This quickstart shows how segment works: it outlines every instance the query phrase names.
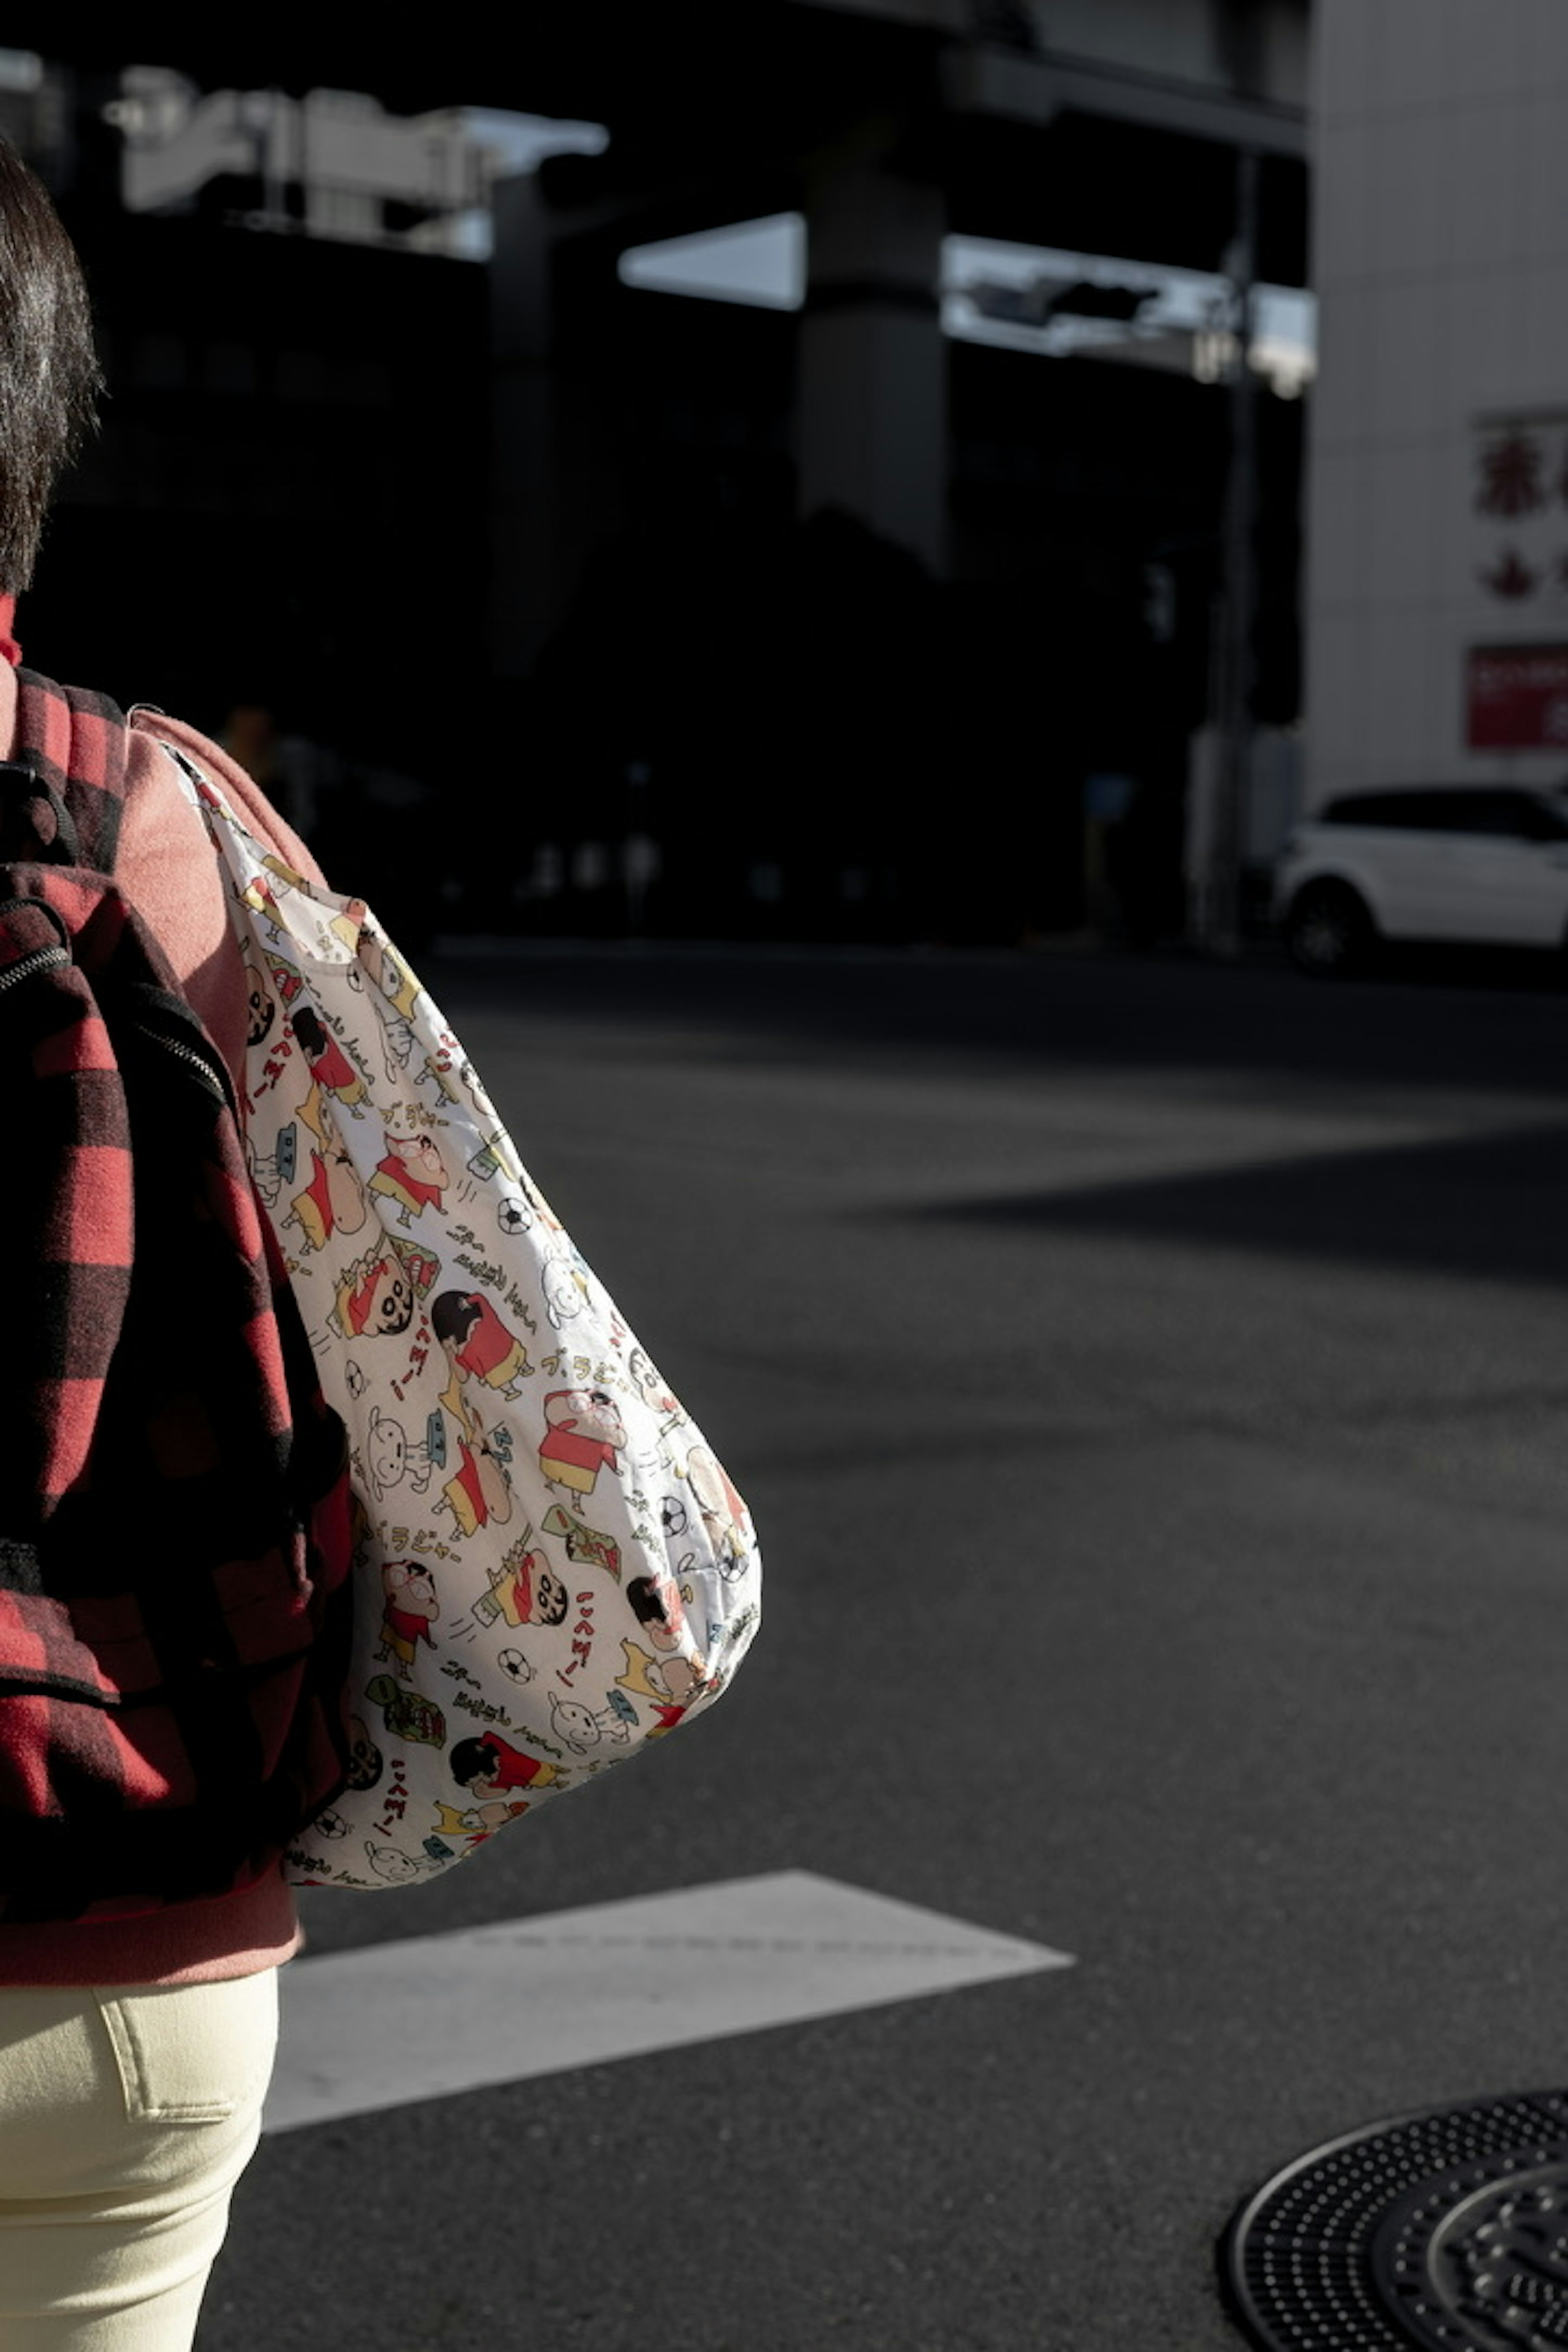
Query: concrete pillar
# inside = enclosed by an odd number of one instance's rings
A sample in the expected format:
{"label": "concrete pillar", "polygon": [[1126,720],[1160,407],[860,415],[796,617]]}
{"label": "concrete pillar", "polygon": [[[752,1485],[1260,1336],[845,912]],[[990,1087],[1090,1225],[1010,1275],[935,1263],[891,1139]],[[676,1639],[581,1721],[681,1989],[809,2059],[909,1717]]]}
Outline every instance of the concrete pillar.
{"label": "concrete pillar", "polygon": [[800,510],[805,516],[828,504],[839,507],[918,556],[940,577],[946,563],[947,423],[946,355],[940,320],[940,265],[946,211],[942,189],[899,175],[875,148],[817,161],[807,178],[807,287],[798,346],[797,446]]}

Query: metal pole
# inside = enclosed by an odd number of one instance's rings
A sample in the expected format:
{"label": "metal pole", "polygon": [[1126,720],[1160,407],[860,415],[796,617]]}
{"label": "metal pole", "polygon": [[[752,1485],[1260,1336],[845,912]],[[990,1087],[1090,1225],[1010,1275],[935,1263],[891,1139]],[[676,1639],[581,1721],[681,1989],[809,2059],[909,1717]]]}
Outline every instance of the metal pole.
{"label": "metal pole", "polygon": [[1232,286],[1235,349],[1230,384],[1230,446],[1225,520],[1223,599],[1215,713],[1219,733],[1208,880],[1204,914],[1204,944],[1215,955],[1235,955],[1240,945],[1240,881],[1243,845],[1243,813],[1249,774],[1255,674],[1257,481],[1257,380],[1250,362],[1258,243],[1260,161],[1256,151],[1243,148],[1237,155],[1237,230],[1226,265]]}

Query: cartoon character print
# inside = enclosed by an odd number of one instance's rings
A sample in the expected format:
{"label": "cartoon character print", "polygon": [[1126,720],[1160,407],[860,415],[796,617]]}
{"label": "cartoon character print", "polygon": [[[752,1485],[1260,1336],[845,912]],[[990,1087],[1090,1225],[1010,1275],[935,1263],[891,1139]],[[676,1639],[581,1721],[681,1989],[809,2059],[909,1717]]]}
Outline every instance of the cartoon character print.
{"label": "cartoon character print", "polygon": [[425,1208],[433,1204],[439,1214],[444,1206],[443,1191],[452,1179],[440,1150],[429,1134],[397,1136],[388,1129],[385,1134],[386,1150],[370,1181],[370,1191],[395,1202],[400,1211],[399,1223],[407,1228],[413,1216],[423,1214]]}
{"label": "cartoon character print", "polygon": [[[315,1095],[326,1091],[356,1118],[365,1115],[359,1108],[367,1095],[366,1082],[341,1044],[330,1034],[312,1006],[302,1005],[290,1013],[290,1024],[310,1067]],[[300,1114],[320,1131],[319,1117],[307,1108]]]}
{"label": "cartoon character print", "polygon": [[532,1222],[532,1213],[524,1199],[516,1194],[508,1194],[496,1204],[496,1221],[502,1233],[512,1238],[529,1229]]}
{"label": "cartoon character print", "polygon": [[416,1560],[386,1561],[381,1573],[384,1602],[379,1658],[394,1658],[399,1678],[409,1681],[420,1642],[434,1650],[433,1622],[441,1614],[433,1578]]}
{"label": "cartoon character print", "polygon": [[447,1742],[447,1722],[440,1707],[416,1691],[387,1675],[376,1675],[364,1685],[364,1696],[371,1704],[384,1710],[388,1735],[392,1738],[441,1748]]}
{"label": "cartoon character print", "polygon": [[361,929],[358,938],[358,956],[360,963],[382,994],[395,1009],[404,1024],[411,1021],[421,988],[418,979],[375,929],[363,926],[364,911],[362,902],[353,902],[361,905]]}
{"label": "cartoon character print", "polygon": [[490,1596],[476,1605],[475,1614],[481,1622],[493,1624],[498,1614],[513,1631],[526,1625],[554,1627],[563,1623],[570,1604],[567,1588],[542,1549],[532,1547],[533,1529],[527,1528],[522,1537],[489,1571]]}
{"label": "cartoon character print", "polygon": [[557,1765],[531,1758],[492,1731],[457,1742],[447,1759],[455,1780],[465,1790],[482,1798],[500,1799],[500,1803],[478,1806],[478,1816],[488,1830],[527,1807],[519,1791],[541,1791],[563,1779]]}
{"label": "cartoon character print", "polygon": [[389,1082],[399,1087],[405,1080],[416,1045],[416,1038],[411,1019],[400,1018],[380,1024],[384,1066]]}
{"label": "cartoon character print", "polygon": [[560,1505],[552,1505],[542,1519],[542,1531],[563,1540],[569,1563],[586,1563],[605,1571],[619,1584],[621,1572],[621,1555],[619,1547],[610,1536],[592,1528]]}
{"label": "cartoon character print", "polygon": [[363,1229],[369,1213],[369,1202],[353,1161],[334,1135],[326,1135],[321,1150],[310,1148],[311,1179],[302,1192],[292,1199],[288,1221],[298,1223],[308,1249],[319,1253],[336,1234],[351,1237]]}
{"label": "cartoon character print", "polygon": [[297,1130],[291,1123],[279,1129],[272,1152],[264,1155],[258,1148],[254,1139],[247,1131],[244,1138],[247,1166],[253,1187],[268,1210],[275,1206],[283,1185],[292,1182],[296,1170]]}
{"label": "cartoon character print", "polygon": [[732,1569],[744,1559],[748,1539],[747,1511],[744,1502],[710,1448],[695,1447],[689,1454],[685,1474],[717,1559]]}
{"label": "cartoon character print", "polygon": [[422,1874],[420,1863],[388,1844],[378,1845],[373,1840],[365,1840],[364,1849],[373,1869],[380,1879],[391,1885],[409,1883]]}
{"label": "cartoon character print", "polygon": [[505,1525],[511,1518],[512,1492],[498,1435],[492,1439],[475,1410],[467,1415],[468,1435],[458,1437],[459,1467],[443,1489],[443,1500],[452,1511],[458,1532],[468,1538],[489,1524]]}
{"label": "cartoon character print", "polygon": [[[473,1116],[485,1139],[468,1162],[469,1172],[485,1182],[500,1173],[512,1187],[525,1186],[528,1181],[510,1138],[506,1133],[471,1062],[466,1060],[460,1065],[459,1076],[468,1095]],[[460,1100],[456,1087],[450,1082],[449,1075],[441,1075],[442,1088],[454,1102]]]}
{"label": "cartoon character print", "polygon": [[500,1173],[511,1183],[516,1184],[521,1171],[515,1154],[503,1132],[498,1129],[492,1131],[484,1144],[471,1155],[468,1162],[468,1171],[483,1183]]}
{"label": "cartoon character print", "polygon": [[417,1042],[411,1021],[400,1020],[387,1023],[382,1029],[384,1064],[390,1082],[396,1086],[405,1077]]}
{"label": "cartoon character print", "polygon": [[253,958],[246,961],[245,971],[247,992],[247,1046],[255,1046],[264,1042],[270,1032],[277,1013],[277,1003],[267,984],[265,977]]}
{"label": "cartoon character print", "polygon": [[279,955],[268,951],[266,960],[274,994],[287,1013],[304,985],[301,973],[297,967]]}
{"label": "cartoon character print", "polygon": [[[519,1817],[530,1810],[528,1801],[497,1801],[488,1805],[459,1808],[437,1800],[437,1829],[440,1841],[466,1840],[471,1848],[486,1840],[507,1821]],[[451,1853],[455,1847],[447,1845],[444,1852]],[[427,1842],[434,1852],[434,1841]]]}
{"label": "cartoon character print", "polygon": [[306,878],[275,853],[267,853],[262,859],[262,866],[272,877],[282,881],[290,891],[303,891],[309,888]]}
{"label": "cartoon character print", "polygon": [[450,1055],[444,1051],[437,1055],[426,1055],[420,1076],[433,1082],[446,1100],[457,1108],[461,1106],[461,1097],[452,1072]]}
{"label": "cartoon character print", "polygon": [[618,1473],[617,1449],[626,1444],[626,1434],[611,1397],[603,1388],[554,1391],[543,1399],[548,1426],[539,1447],[540,1468],[546,1481],[579,1496],[593,1493],[601,1467]]}
{"label": "cartoon character print", "polygon": [[242,902],[253,911],[260,915],[279,932],[284,928],[282,916],[269,879],[265,872],[255,873],[241,894]]}
{"label": "cartoon character print", "polygon": [[[255,1103],[272,1096],[274,1110],[280,1108],[283,1097],[300,1096],[291,1107],[299,1116],[315,1097],[307,1065],[288,1022],[264,1022],[264,1015],[257,1010],[254,992],[258,985],[265,989],[258,965],[247,966],[247,991],[251,991],[247,1018],[255,1050],[247,1055],[246,1112],[247,1117]],[[301,983],[292,967],[268,956],[266,962],[272,980],[272,996],[265,999],[269,1011],[275,998],[288,1014],[290,985],[296,993]],[[255,1036],[258,1027],[264,1027],[264,1034]],[[320,1121],[311,1120],[320,1133]]]}
{"label": "cartoon character print", "polygon": [[373,1404],[363,1449],[366,1475],[378,1501],[406,1477],[411,1494],[423,1495],[428,1487],[434,1467],[446,1466],[445,1426],[440,1412],[433,1412],[428,1417],[424,1443],[411,1445],[403,1426]]}
{"label": "cartoon character print", "polygon": [[328,919],[326,929],[345,949],[349,957],[357,960],[362,931],[368,911],[366,902],[357,898],[349,898],[342,908]]}
{"label": "cartoon character print", "polygon": [[582,1313],[588,1301],[587,1281],[580,1269],[552,1255],[545,1260],[541,1269],[540,1277],[548,1319],[558,1333],[570,1321]]}
{"label": "cartoon character print", "polygon": [[355,1339],[395,1335],[406,1331],[413,1319],[416,1303],[431,1263],[414,1258],[388,1237],[368,1250],[340,1274],[335,1285],[335,1303],[331,1321],[345,1339]]}
{"label": "cartoon character print", "polygon": [[[672,1579],[659,1579],[646,1574],[633,1579],[626,1588],[626,1599],[645,1635],[658,1651],[673,1652],[680,1647],[686,1622],[683,1598],[689,1598],[689,1591],[684,1595]],[[689,1564],[689,1555],[681,1566]]]}
{"label": "cartoon character print", "polygon": [[350,1751],[347,1777],[347,1788],[359,1792],[368,1791],[378,1784],[384,1769],[384,1759],[362,1720],[356,1717],[349,1722]]}
{"label": "cartoon character print", "polygon": [[677,1399],[667,1389],[660,1376],[643,1349],[638,1345],[633,1347],[626,1357],[626,1371],[634,1386],[662,1423],[673,1422],[681,1418],[681,1409]]}
{"label": "cartoon character print", "polygon": [[[486,1180],[489,1211],[501,1222],[557,1223],[488,1117],[461,1144],[430,1115],[439,1105],[410,1078],[383,1138],[380,1121],[358,1129],[357,1165],[341,1147],[343,1118],[374,1113],[363,1073],[377,1070],[370,1026],[331,1025],[330,995],[316,1012],[297,977],[289,993],[266,986],[272,949],[255,951],[246,975],[257,1046],[287,1054],[275,1108],[291,1105],[298,1173],[275,1151],[268,1177],[320,1261],[310,1276],[335,1293],[331,1318],[370,1375],[359,1446],[366,1492],[441,1498],[461,1541],[492,1524],[507,1529],[483,1554],[488,1573],[465,1633],[494,1623],[475,1665],[508,1685],[514,1712],[539,1710],[562,1752],[557,1764],[542,1764],[498,1729],[457,1722],[418,1689],[450,1639],[459,1570],[410,1557],[384,1564],[380,1623],[371,1615],[377,1667],[356,1678],[360,1713],[351,1727],[350,1787],[378,1788],[411,1748],[446,1752],[448,1734],[458,1742],[442,1763],[407,1769],[453,1773],[442,1802],[427,1801],[422,1827],[458,1845],[479,1840],[551,1788],[615,1762],[649,1716],[665,1729],[710,1685],[692,1638],[707,1652],[716,1627],[689,1626],[681,1580],[699,1512],[710,1537],[737,1538],[745,1506],[629,1335],[575,1337],[604,1307],[603,1294],[563,1238],[539,1267],[553,1336],[542,1337],[480,1267],[452,1267],[446,1288],[414,1225],[445,1220],[456,1189],[471,1201],[462,1156],[479,1142],[467,1172]],[[598,1673],[588,1664],[578,1690],[552,1690],[573,1603],[563,1569],[585,1564],[620,1580],[620,1546],[578,1514],[610,1515],[617,1500],[593,1502],[605,1469],[612,1490],[652,1434],[642,1404],[673,1430],[658,1452],[668,1468],[633,1500],[644,1521],[658,1526],[663,1499],[668,1559],[630,1582],[631,1615],[605,1633]],[[541,1349],[558,1349],[558,1387],[546,1395],[538,1463],[555,1496],[535,1538],[508,1475],[507,1428],[487,1429],[487,1389],[515,1399],[532,1378]],[[416,1406],[395,1404],[384,1369],[398,1372],[398,1348],[378,1349],[373,1339],[410,1333],[417,1318],[421,1345],[434,1335],[448,1360],[440,1412],[424,1417],[436,1381],[416,1386]],[[356,962],[403,1019],[414,1015],[419,987],[371,930],[360,931]],[[336,1840],[346,1865],[390,1885],[424,1875],[430,1863],[414,1843],[411,1859],[382,1843],[384,1824],[358,1859],[354,1832]],[[418,1059],[412,1028],[393,1046],[383,1013],[375,1020],[391,1077],[395,1059],[406,1076]],[[471,1072],[453,1055],[443,1081],[455,1102],[467,1091],[478,1111],[489,1109]],[[635,1622],[637,1634],[620,1643],[625,1668],[608,1689],[617,1637]],[[298,1103],[308,1074],[311,1119]],[[515,1646],[520,1628],[538,1664]],[[479,1256],[498,1254],[465,1236]],[[504,1565],[490,1558],[510,1543]]]}
{"label": "cartoon character print", "polygon": [[589,1755],[605,1742],[624,1746],[629,1738],[629,1727],[625,1716],[615,1704],[597,1713],[584,1703],[552,1696],[552,1727],[561,1744],[578,1755]]}
{"label": "cartoon character print", "polygon": [[534,1374],[524,1345],[508,1328],[481,1292],[449,1290],[436,1296],[431,1306],[431,1326],[447,1358],[451,1374],[441,1399],[459,1420],[470,1419],[460,1396],[463,1386],[473,1379],[510,1397],[518,1393],[520,1381]]}
{"label": "cartoon character print", "polygon": [[304,877],[274,853],[265,853],[239,896],[243,903],[259,915],[279,932],[287,929],[273,885],[281,882],[287,893],[309,892],[309,886]]}
{"label": "cartoon character print", "polygon": [[617,1686],[653,1701],[660,1731],[671,1727],[711,1684],[705,1660],[684,1655],[657,1658],[626,1637],[622,1640],[626,1668],[616,1679]]}

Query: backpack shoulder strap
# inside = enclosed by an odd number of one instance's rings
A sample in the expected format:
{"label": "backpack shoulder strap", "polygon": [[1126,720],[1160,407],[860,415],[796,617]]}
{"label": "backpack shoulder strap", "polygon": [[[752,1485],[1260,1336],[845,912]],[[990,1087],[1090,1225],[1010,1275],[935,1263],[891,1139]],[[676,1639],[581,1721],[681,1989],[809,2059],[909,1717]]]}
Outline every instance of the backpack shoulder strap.
{"label": "backpack shoulder strap", "polygon": [[81,865],[106,875],[113,873],[125,797],[127,757],[127,722],[118,707],[107,697],[61,685],[25,667],[18,671],[17,728],[13,764],[32,770],[43,785],[61,798],[76,826]]}

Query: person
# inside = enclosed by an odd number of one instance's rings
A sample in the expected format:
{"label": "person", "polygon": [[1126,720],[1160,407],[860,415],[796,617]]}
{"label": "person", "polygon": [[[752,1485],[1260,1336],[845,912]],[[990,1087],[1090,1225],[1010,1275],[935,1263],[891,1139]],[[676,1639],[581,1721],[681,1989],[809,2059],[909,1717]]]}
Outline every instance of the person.
{"label": "person", "polygon": [[[118,1917],[0,1923],[0,2343],[7,2352],[181,2352],[191,2344],[210,2266],[225,2234],[232,2189],[256,2147],[278,2032],[277,1972],[302,1941],[290,1891],[275,1867],[245,1889]],[[100,381],[81,268],[45,190],[11,147],[0,142],[0,751],[12,756],[18,729],[15,601],[30,578],[52,487],[89,425]],[[132,728],[116,884],[146,922],[237,1082],[242,1077],[248,1013],[245,968],[235,950],[215,853],[168,756],[154,737]],[[247,774],[216,744],[174,720],[158,724],[219,782],[246,825],[291,867],[320,879],[314,859]]]}

